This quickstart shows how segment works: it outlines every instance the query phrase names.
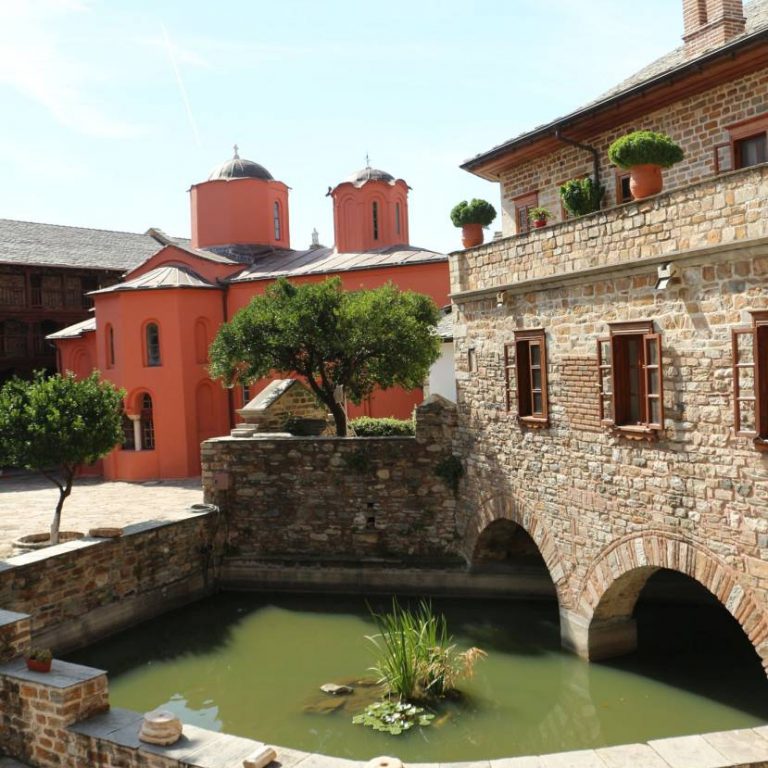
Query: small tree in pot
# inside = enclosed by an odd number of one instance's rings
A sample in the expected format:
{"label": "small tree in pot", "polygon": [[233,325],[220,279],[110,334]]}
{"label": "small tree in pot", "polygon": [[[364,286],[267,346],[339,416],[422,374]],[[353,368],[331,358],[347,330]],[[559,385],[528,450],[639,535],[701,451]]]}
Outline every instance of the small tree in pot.
{"label": "small tree in pot", "polygon": [[650,131],[636,131],[614,141],[609,148],[608,153],[610,161],[622,169],[630,170],[630,190],[634,199],[642,199],[659,193],[663,187],[661,169],[670,167],[684,159],[684,151],[667,135]]}
{"label": "small tree in pot", "polygon": [[596,184],[593,178],[586,177],[578,179],[572,179],[564,183],[560,188],[560,194],[563,205],[571,216],[582,216],[599,210],[605,191],[605,186]]}
{"label": "small tree in pot", "polygon": [[495,208],[485,200],[473,199],[469,202],[463,201],[454,206],[450,214],[453,225],[462,228],[462,242],[465,249],[482,244],[484,239],[483,228],[488,227],[495,219],[497,214]]}

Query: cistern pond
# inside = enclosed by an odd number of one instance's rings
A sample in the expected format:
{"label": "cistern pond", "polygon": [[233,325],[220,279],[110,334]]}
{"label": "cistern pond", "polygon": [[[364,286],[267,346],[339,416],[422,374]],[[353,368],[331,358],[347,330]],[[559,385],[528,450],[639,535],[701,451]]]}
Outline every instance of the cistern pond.
{"label": "cistern pond", "polygon": [[[434,602],[435,609],[444,612],[459,646],[480,646],[488,652],[472,680],[460,684],[467,700],[443,708],[433,725],[398,736],[379,734],[351,722],[353,714],[365,705],[363,690],[345,698],[320,694],[320,685],[365,678],[374,659],[366,636],[376,632],[363,598],[324,596],[266,596],[226,592],[171,613],[73,655],[70,660],[109,670],[111,705],[144,711],[162,706],[176,712],[184,722],[297,749],[357,759],[392,753],[409,762],[463,761],[595,747],[691,733],[751,727],[768,722],[768,686],[756,656],[727,616],[710,623],[709,608],[655,609],[641,624],[641,652],[610,664],[589,664],[560,651],[557,610],[554,604],[472,600]],[[373,598],[374,608],[386,610],[387,599]]]}

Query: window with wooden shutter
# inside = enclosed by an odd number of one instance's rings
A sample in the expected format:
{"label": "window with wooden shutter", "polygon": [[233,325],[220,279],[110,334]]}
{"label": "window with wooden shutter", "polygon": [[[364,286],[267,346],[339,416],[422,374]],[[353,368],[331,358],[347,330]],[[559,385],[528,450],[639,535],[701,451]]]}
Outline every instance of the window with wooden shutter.
{"label": "window with wooden shutter", "polygon": [[518,197],[513,200],[514,205],[516,229],[517,235],[529,232],[531,228],[530,217],[530,211],[534,208],[538,206],[538,192],[534,192]]}
{"label": "window with wooden shutter", "polygon": [[600,409],[601,422],[631,436],[652,437],[663,429],[664,419],[661,335],[655,332],[650,321],[610,324],[610,337],[597,339]]}
{"label": "window with wooden shutter", "polygon": [[514,344],[505,344],[504,351],[505,390],[505,407],[508,412],[512,410],[514,382],[513,381],[513,370],[515,365],[514,348]]}
{"label": "window with wooden shutter", "polygon": [[[547,425],[548,419],[547,374],[546,337],[543,329],[515,331],[515,370],[517,377],[517,396],[518,418],[521,422],[537,426]],[[513,366],[507,364],[507,378]]]}
{"label": "window with wooden shutter", "polygon": [[732,332],[734,399],[734,413],[735,431],[737,435],[753,437],[755,447],[761,451],[768,451],[768,311],[756,311],[752,313],[753,326],[734,328]]}

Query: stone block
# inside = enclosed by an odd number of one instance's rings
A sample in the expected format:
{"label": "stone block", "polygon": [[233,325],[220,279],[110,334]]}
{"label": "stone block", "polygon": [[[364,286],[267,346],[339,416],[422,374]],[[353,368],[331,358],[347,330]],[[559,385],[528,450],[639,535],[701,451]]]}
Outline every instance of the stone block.
{"label": "stone block", "polygon": [[664,759],[671,768],[732,768],[732,764],[725,757],[700,735],[678,737],[649,741],[648,745]]}

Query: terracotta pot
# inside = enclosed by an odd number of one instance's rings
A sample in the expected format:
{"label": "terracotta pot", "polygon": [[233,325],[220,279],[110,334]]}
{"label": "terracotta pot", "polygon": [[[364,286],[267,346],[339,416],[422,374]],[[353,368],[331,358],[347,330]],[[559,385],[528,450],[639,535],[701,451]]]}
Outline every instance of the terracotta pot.
{"label": "terracotta pot", "polygon": [[471,248],[482,244],[484,240],[483,226],[479,224],[465,224],[462,228],[462,241],[464,248]]}
{"label": "terracotta pot", "polygon": [[52,660],[44,661],[28,658],[26,661],[26,665],[29,670],[44,673],[50,672],[51,668]]}
{"label": "terracotta pot", "polygon": [[643,199],[657,194],[662,191],[663,186],[662,171],[661,166],[653,164],[643,164],[635,166],[630,169],[630,190],[634,199]]}
{"label": "terracotta pot", "polygon": [[546,226],[547,222],[547,220],[543,219],[535,219],[537,220],[533,220],[533,226],[536,228],[542,228]]}

